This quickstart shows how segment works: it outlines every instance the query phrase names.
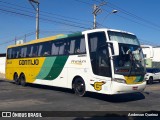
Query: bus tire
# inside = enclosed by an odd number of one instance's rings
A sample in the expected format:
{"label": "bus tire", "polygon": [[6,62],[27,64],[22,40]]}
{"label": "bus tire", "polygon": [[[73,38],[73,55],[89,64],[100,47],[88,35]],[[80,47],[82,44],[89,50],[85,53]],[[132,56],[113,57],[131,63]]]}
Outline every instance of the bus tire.
{"label": "bus tire", "polygon": [[23,74],[21,74],[19,80],[20,78],[20,83],[22,86],[26,86],[26,82],[25,75]]}
{"label": "bus tire", "polygon": [[18,74],[16,72],[13,77],[15,84],[18,85],[20,84],[20,79],[19,81]]}
{"label": "bus tire", "polygon": [[77,77],[73,83],[73,89],[76,95],[81,96],[81,97],[85,95],[86,91],[85,84],[84,80],[82,78],[78,77],[78,79]]}

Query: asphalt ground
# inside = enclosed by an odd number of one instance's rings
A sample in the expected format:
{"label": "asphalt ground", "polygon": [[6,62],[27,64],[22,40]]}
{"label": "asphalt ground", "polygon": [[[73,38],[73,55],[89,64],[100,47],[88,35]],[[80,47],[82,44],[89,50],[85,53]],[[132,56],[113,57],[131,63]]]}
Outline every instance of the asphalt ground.
{"label": "asphalt ground", "polygon": [[[113,117],[113,116],[117,117],[121,117],[125,119],[139,119],[139,117],[130,118],[134,115],[128,118],[129,114],[138,114],[143,113],[144,116],[149,115],[152,113],[158,114],[158,116],[154,117],[154,120],[160,119],[160,113],[159,115],[160,107],[160,82],[156,82],[151,85],[147,85],[146,89],[141,93],[137,93],[118,95],[108,95],[92,93],[88,93],[87,96],[83,97],[76,96],[72,91],[72,90],[61,88],[47,86],[30,84],[25,87],[20,85],[16,85],[12,82],[5,80],[0,80],[0,111],[17,111],[21,112],[30,111],[48,111],[42,115],[51,116],[57,119],[65,119],[70,119],[79,120],[83,119],[88,120],[94,119],[95,116],[107,116],[107,118]],[[150,116],[146,118],[148,119],[151,118]]]}

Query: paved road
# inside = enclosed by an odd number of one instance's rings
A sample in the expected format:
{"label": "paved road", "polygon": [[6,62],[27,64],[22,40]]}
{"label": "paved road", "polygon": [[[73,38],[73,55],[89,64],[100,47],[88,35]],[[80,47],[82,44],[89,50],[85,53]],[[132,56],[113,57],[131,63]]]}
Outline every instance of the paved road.
{"label": "paved road", "polygon": [[45,86],[35,85],[28,85],[27,87],[23,87],[19,85],[15,85],[14,83],[3,80],[0,80],[0,111],[54,111],[149,111],[160,111],[160,84],[159,82],[155,83],[152,85],[148,85],[143,93],[138,93],[122,95],[109,96],[100,94],[90,93],[85,97],[81,97],[74,95],[72,91],[67,89],[58,88]]}

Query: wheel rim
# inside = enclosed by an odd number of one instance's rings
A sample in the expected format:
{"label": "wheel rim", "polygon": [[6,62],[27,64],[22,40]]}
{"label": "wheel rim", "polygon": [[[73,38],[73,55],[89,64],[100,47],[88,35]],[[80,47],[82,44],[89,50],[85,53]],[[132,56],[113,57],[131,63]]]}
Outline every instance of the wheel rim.
{"label": "wheel rim", "polygon": [[85,93],[85,83],[84,85],[83,81],[79,80],[80,81],[75,82],[74,89],[76,94],[80,96],[83,96]]}
{"label": "wheel rim", "polygon": [[84,90],[84,84],[80,82],[79,83],[78,82],[76,86],[76,90],[78,93],[82,93]]}

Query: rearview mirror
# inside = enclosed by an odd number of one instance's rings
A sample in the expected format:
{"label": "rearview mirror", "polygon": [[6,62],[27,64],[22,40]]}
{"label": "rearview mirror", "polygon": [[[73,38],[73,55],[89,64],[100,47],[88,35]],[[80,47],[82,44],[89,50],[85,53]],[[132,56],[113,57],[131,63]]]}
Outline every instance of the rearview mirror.
{"label": "rearview mirror", "polygon": [[118,56],[119,54],[119,46],[117,41],[109,41],[106,43],[112,44],[113,48],[113,52],[111,56]]}

